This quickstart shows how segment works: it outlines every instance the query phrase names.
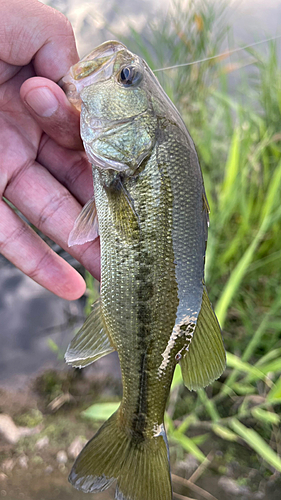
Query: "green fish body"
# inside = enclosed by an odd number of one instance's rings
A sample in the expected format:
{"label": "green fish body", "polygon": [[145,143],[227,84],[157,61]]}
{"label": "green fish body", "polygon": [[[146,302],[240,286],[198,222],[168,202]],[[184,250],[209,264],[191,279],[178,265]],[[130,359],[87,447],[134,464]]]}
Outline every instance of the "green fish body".
{"label": "green fish body", "polygon": [[77,458],[70,475],[70,482],[78,489],[88,492],[101,492],[117,480],[116,500],[172,500],[168,445],[163,422],[165,409],[176,364],[180,361],[185,385],[192,391],[205,386],[220,376],[225,366],[225,354],[219,325],[210,304],[204,283],[204,262],[208,225],[208,206],[200,168],[194,144],[178,112],[145,62],[118,42],[106,42],[73,67],[63,82],[70,100],[81,108],[81,134],[86,152],[93,166],[94,198],[84,208],[70,236],[70,244],[82,243],[96,237],[99,230],[101,249],[101,294],[86,322],[71,343],[66,354],[66,361],[73,366],[85,366],[113,350],[118,350],[123,381],[123,397],[119,408],[102,427]]}

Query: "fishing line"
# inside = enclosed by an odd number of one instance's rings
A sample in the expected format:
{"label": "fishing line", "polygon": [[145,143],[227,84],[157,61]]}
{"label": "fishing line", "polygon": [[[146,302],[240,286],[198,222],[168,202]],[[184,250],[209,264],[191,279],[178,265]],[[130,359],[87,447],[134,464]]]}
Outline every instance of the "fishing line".
{"label": "fishing line", "polygon": [[261,41],[255,42],[251,44],[239,48],[231,49],[229,50],[214,56],[209,57],[199,60],[187,63],[184,63],[172,66],[156,69],[152,71],[154,72],[162,71],[166,70],[175,69],[179,67],[184,67],[203,62],[218,58],[225,56],[227,56],[236,52],[242,51],[248,48],[274,40],[281,38],[281,34],[274,37],[269,38]]}

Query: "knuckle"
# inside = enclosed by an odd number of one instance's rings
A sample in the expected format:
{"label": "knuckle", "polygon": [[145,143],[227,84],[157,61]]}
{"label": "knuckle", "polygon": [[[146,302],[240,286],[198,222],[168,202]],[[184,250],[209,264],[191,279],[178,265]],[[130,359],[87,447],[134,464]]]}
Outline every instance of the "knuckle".
{"label": "knuckle", "polygon": [[83,177],[85,174],[89,173],[89,181],[91,181],[91,166],[83,152],[79,158],[79,159],[73,162],[71,166],[67,171],[65,176],[66,184],[71,188],[76,185],[76,184],[81,176]]}
{"label": "knuckle", "polygon": [[48,202],[41,210],[37,219],[36,226],[38,229],[43,231],[43,230],[47,220],[49,226],[51,220],[62,208],[63,214],[67,210],[66,206],[69,200],[70,201],[72,197],[66,189],[65,191],[57,193],[52,196]]}
{"label": "knuckle", "polygon": [[4,237],[2,240],[0,238],[0,251],[4,256],[5,254],[5,249],[8,248],[15,243],[18,245],[25,234],[29,231],[29,227],[27,224],[23,223],[18,227],[17,227]]}
{"label": "knuckle", "polygon": [[51,250],[48,246],[44,251],[44,252],[40,259],[32,265],[34,266],[30,268],[26,274],[31,278],[35,280],[41,274],[44,269],[44,268],[48,268],[52,259],[52,252]]}
{"label": "knuckle", "polygon": [[[49,11],[50,19],[50,24],[53,28],[55,36],[66,37],[72,37],[74,40],[74,34],[72,26],[70,22],[64,14],[50,7],[46,6],[44,7],[48,7]],[[49,33],[49,31],[50,25],[46,24],[46,28]]]}
{"label": "knuckle", "polygon": [[66,35],[74,38],[74,35],[73,28],[70,21],[64,16],[63,16],[64,18],[63,23],[64,21],[64,25],[65,33]]}

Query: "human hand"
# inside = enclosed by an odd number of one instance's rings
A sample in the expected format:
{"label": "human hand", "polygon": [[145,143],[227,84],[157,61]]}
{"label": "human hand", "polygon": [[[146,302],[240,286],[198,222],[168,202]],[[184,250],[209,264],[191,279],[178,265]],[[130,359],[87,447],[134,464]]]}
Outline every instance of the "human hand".
{"label": "human hand", "polygon": [[85,283],[80,274],[54,252],[49,247],[15,212],[5,200],[10,202],[36,227],[81,262],[99,280],[99,240],[69,249],[67,245],[68,236],[81,209],[81,204],[85,204],[93,193],[91,167],[86,158],[79,134],[79,114],[69,103],[64,93],[56,83],[79,58],[77,52],[71,25],[61,13],[35,0],[0,0],[0,195],[0,252],[23,272],[54,293],[69,300],[76,299],[84,293]]}

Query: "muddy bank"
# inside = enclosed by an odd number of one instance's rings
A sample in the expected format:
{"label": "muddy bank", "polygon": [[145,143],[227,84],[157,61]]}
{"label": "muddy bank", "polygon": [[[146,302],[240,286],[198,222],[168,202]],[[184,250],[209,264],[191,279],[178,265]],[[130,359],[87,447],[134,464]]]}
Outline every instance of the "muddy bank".
{"label": "muddy bank", "polygon": [[[107,400],[120,400],[121,388],[120,380],[114,378],[109,375],[101,375],[101,371],[88,369],[83,372],[71,370],[56,371],[48,370],[32,380],[26,388],[19,391],[0,389],[0,498],[4,497],[8,500],[17,500],[21,499],[31,500],[80,499],[85,498],[84,494],[76,491],[68,482],[68,475],[75,458],[85,444],[93,435],[100,426],[100,422],[90,422],[82,417],[82,412],[95,401],[103,400],[106,394]],[[97,500],[114,498],[111,491],[103,495],[96,495]],[[110,360],[112,368],[116,360],[113,355]]]}
{"label": "muddy bank", "polygon": [[[82,500],[88,498],[82,493],[75,490],[68,482],[67,478],[75,458],[87,440],[91,438],[102,423],[84,418],[82,412],[94,403],[120,400],[122,392],[120,379],[107,374],[99,374],[92,368],[82,370],[49,370],[32,380],[28,386],[20,391],[0,390],[0,497],[9,500]],[[252,453],[248,448],[237,443],[227,444],[214,435],[207,445],[201,444],[202,451],[210,458],[210,465],[204,470],[193,456],[185,452],[176,443],[170,442],[170,451],[173,476],[174,498],[187,498],[197,500],[205,499],[212,500],[280,500],[281,478],[269,472],[265,478],[261,469],[253,468]],[[114,487],[106,492],[93,496],[97,500],[114,500]],[[10,435],[3,427],[3,419],[10,422]],[[107,356],[112,367],[116,361],[115,356]],[[188,479],[189,483],[182,484],[182,478]]]}

